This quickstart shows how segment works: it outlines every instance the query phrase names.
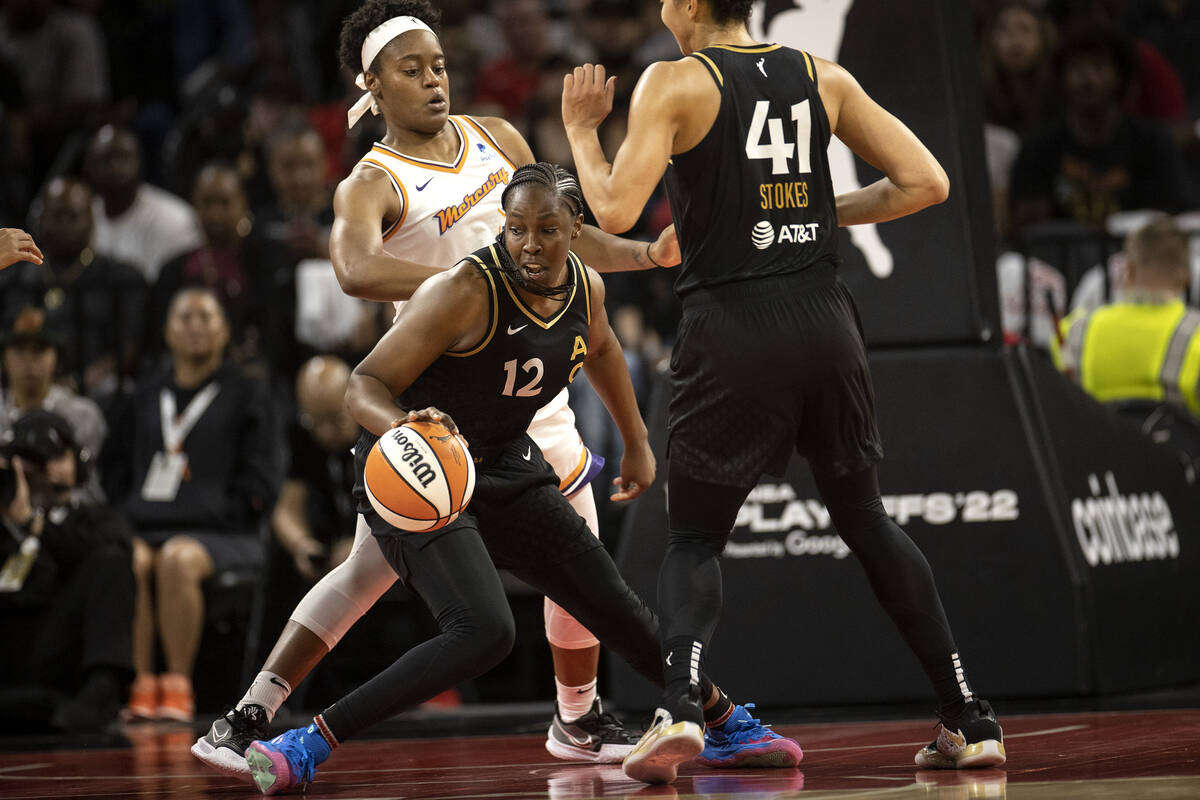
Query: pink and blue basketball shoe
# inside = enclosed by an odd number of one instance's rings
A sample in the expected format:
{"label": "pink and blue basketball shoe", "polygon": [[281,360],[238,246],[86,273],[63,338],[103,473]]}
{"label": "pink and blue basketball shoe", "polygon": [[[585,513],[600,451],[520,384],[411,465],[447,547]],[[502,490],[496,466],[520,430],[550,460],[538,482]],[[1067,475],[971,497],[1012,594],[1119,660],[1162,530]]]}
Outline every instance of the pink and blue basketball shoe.
{"label": "pink and blue basketball shoe", "polygon": [[298,788],[302,789],[314,780],[317,766],[329,757],[332,749],[314,722],[305,728],[292,729],[268,741],[253,741],[245,752],[246,762],[251,776],[263,795],[273,795],[289,789]]}
{"label": "pink and blue basketball shoe", "polygon": [[795,768],[804,756],[801,747],[796,741],[779,735],[750,715],[748,710],[756,707],[752,702],[745,705],[735,705],[730,716],[720,727],[705,727],[705,747],[695,761],[701,765],[716,768],[768,767]]}

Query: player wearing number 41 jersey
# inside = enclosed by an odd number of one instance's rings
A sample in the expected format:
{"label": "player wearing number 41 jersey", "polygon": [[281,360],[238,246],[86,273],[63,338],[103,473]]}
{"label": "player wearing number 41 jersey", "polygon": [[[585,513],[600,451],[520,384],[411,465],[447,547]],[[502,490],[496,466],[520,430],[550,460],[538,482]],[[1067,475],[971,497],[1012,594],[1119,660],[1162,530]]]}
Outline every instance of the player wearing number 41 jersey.
{"label": "player wearing number 41 jersey", "polygon": [[[875,466],[882,456],[869,371],[855,303],[837,276],[837,226],[890,220],[945,200],[949,181],[935,158],[904,125],[873,101],[845,69],[800,51],[752,40],[746,28],[751,0],[662,0],[661,15],[685,57],[648,67],[634,91],[625,139],[610,165],[595,130],[611,109],[613,85],[600,66],[581,66],[564,78],[563,117],[584,192],[600,226],[611,233],[629,228],[663,175],[684,258],[675,287],[685,307],[672,358],[668,450],[669,540],[658,582],[667,686],[654,724],[624,763],[626,774],[648,782],[661,779],[661,765],[702,753],[702,760],[720,760],[722,748],[699,738],[701,718],[692,664],[703,663],[721,608],[720,556],[742,502],[764,472],[781,474],[793,450],[806,458],[837,531],[863,564],[874,592],[925,669],[939,699],[939,736],[915,758],[924,767],[996,766],[1006,760],[1001,731],[988,703],[973,696],[928,565],[918,548],[884,512]],[[835,196],[825,153],[833,134],[885,176],[870,186]]]}

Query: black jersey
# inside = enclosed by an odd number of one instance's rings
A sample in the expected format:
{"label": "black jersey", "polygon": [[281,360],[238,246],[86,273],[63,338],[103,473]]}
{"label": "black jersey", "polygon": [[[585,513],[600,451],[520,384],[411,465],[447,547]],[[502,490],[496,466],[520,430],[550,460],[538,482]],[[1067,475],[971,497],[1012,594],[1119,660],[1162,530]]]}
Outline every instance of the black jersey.
{"label": "black jersey", "polygon": [[434,406],[450,414],[476,456],[523,435],[536,412],[576,378],[587,354],[590,314],[590,291],[586,268],[575,254],[568,255],[568,279],[572,284],[564,304],[551,318],[543,317],[530,309],[499,265],[495,244],[481,249],[466,258],[481,272],[490,295],[488,330],[477,344],[465,351],[444,353],[396,400],[402,409],[411,410]]}
{"label": "black jersey", "polygon": [[683,259],[675,287],[680,296],[701,287],[800,271],[819,261],[837,262],[837,215],[826,152],[832,132],[817,89],[815,65],[809,54],[776,44],[747,47],[716,45],[690,54],[707,68],[721,92],[720,109],[709,132],[692,150],[673,156],[665,177],[673,220],[677,226]]}

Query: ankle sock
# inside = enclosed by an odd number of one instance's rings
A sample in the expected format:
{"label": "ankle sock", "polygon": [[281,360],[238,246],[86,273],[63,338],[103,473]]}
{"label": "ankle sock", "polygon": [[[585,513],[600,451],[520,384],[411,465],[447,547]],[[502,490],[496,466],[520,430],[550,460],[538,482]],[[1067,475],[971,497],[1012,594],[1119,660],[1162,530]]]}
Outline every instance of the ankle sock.
{"label": "ankle sock", "polygon": [[246,694],[236,705],[237,710],[247,705],[252,704],[262,707],[266,713],[268,722],[272,721],[277,711],[292,691],[292,687],[280,676],[272,672],[262,670],[255,678]]}
{"label": "ankle sock", "polygon": [[589,682],[580,686],[566,686],[555,678],[559,718],[564,722],[572,722],[578,719],[590,711],[596,696],[596,689],[597,681],[595,677]]}

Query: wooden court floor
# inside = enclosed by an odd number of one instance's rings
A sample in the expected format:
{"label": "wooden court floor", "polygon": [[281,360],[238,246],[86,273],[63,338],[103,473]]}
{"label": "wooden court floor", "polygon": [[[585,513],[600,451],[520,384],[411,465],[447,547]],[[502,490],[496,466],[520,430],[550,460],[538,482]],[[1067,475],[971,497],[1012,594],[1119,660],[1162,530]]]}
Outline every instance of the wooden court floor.
{"label": "wooden court floor", "polygon": [[[541,735],[357,741],[345,744],[321,767],[307,797],[368,800],[440,798],[586,800],[590,798],[709,798],[727,800],[850,798],[934,798],[941,800],[1052,798],[1107,800],[1114,798],[1200,798],[1200,709],[1010,716],[1003,717],[1009,761],[1005,769],[952,772],[917,770],[912,764],[913,753],[933,736],[929,720],[785,725],[778,729],[799,740],[806,752],[798,770],[713,770],[687,764],[672,787],[647,787],[624,777],[619,766],[576,765],[554,760],[545,752]],[[0,753],[0,799],[118,798],[124,800],[260,797],[252,785],[209,772],[187,752],[195,734],[189,729],[146,727],[129,731],[129,747]]]}

